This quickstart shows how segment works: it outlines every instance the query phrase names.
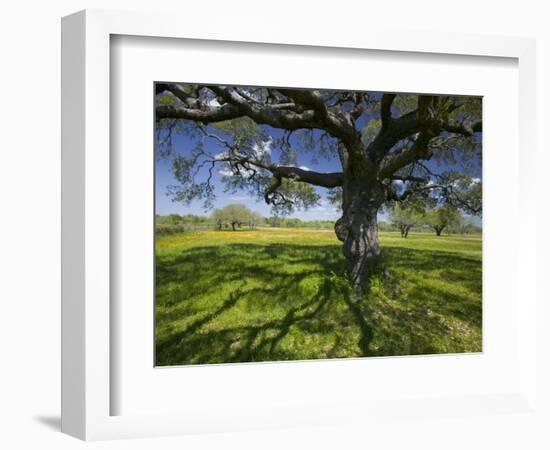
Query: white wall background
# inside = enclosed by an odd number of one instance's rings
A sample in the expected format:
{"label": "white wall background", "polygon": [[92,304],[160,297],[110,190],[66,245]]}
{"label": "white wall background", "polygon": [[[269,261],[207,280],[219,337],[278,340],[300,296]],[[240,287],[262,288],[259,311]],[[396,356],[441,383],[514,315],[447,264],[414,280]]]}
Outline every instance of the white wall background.
{"label": "white wall background", "polygon": [[[545,260],[549,247],[542,225],[547,224],[549,201],[544,199],[548,185],[546,174],[550,161],[547,142],[543,135],[550,125],[550,41],[549,14],[544,1],[526,0],[516,2],[463,0],[451,2],[394,0],[390,2],[315,1],[309,4],[295,0],[271,2],[220,1],[202,2],[123,0],[59,0],[55,1],[21,0],[2,4],[0,15],[0,103],[0,186],[2,213],[0,224],[0,337],[1,347],[0,394],[0,448],[82,448],[88,444],[100,449],[195,448],[343,448],[370,446],[377,449],[406,447],[459,449],[470,448],[548,448],[549,442],[541,431],[550,421],[537,423],[528,417],[502,416],[433,421],[433,435],[420,434],[414,421],[404,421],[401,427],[355,428],[304,429],[129,441],[105,442],[86,444],[59,433],[60,287],[60,17],[84,8],[126,9],[147,11],[169,10],[181,15],[183,27],[188,20],[199,20],[209,27],[209,14],[219,14],[244,26],[249,19],[279,24],[282,32],[288,27],[297,27],[326,26],[328,32],[343,33],[348,26],[369,28],[385,26],[413,30],[469,32],[479,34],[509,34],[538,37],[539,203],[539,273],[545,285],[550,266]],[[540,354],[543,372],[550,380],[549,348],[545,347]],[[541,330],[541,336],[548,342],[549,331]]]}

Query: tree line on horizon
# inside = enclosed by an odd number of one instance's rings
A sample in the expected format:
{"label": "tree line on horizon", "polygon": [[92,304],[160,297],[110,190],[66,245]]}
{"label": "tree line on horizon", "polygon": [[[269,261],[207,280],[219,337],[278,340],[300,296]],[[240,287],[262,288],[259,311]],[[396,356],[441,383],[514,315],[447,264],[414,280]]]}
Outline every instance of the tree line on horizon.
{"label": "tree line on horizon", "polygon": [[[254,230],[258,227],[327,229],[334,228],[336,220],[304,220],[297,218],[273,215],[265,217],[241,204],[229,204],[222,208],[214,209],[211,215],[180,214],[156,215],[156,233],[161,235],[208,229],[236,231],[240,229]],[[398,231],[403,238],[407,238],[410,231],[421,232],[433,231],[439,237],[443,232],[457,234],[472,234],[481,233],[481,227],[477,226],[457,209],[449,206],[429,207],[418,202],[395,204],[389,211],[388,221],[380,220],[378,226],[381,231]]]}
{"label": "tree line on horizon", "polygon": [[169,234],[189,231],[210,229],[221,230],[231,230],[235,231],[238,229],[247,228],[254,231],[257,227],[292,228],[333,229],[336,221],[330,220],[303,220],[296,218],[273,215],[265,217],[251,210],[244,205],[240,204],[229,204],[222,208],[214,209],[210,215],[181,214],[156,215],[155,221],[157,234]]}

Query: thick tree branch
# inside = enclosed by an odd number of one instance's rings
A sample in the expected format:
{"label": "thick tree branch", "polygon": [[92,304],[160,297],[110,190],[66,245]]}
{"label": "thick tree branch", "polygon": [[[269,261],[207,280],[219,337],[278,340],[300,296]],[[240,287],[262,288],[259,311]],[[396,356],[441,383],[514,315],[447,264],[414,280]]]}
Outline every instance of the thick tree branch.
{"label": "thick tree branch", "polygon": [[[158,83],[156,87],[157,93],[168,91],[179,99],[180,103],[176,105],[158,105],[156,109],[156,120],[169,118],[193,120],[206,124],[246,116],[252,119],[257,123],[287,130],[310,129],[319,129],[327,131],[330,135],[344,141],[348,146],[358,148],[360,144],[360,136],[353,124],[351,119],[339,109],[332,110],[326,105],[322,96],[318,91],[291,89],[281,89],[272,91],[266,103],[255,100],[247,93],[239,89],[210,85],[201,87],[209,90],[224,104],[218,105],[207,104],[188,93],[177,84]],[[284,100],[281,96],[288,98],[292,101]]]}
{"label": "thick tree branch", "polygon": [[328,119],[328,109],[321,95],[318,91],[314,90],[285,89],[276,89],[282,94],[290,99],[306,108],[310,108],[314,110],[318,118],[324,121]]}
{"label": "thick tree branch", "polygon": [[285,178],[303,182],[322,187],[331,188],[342,186],[343,182],[343,172],[324,173],[301,169],[296,167],[288,166],[271,166],[266,169],[270,171],[275,175]]}
{"label": "thick tree branch", "polygon": [[300,112],[278,108],[268,104],[253,103],[238,94],[237,90],[215,86],[204,86],[213,92],[226,103],[221,106],[205,106],[200,110],[190,109],[184,106],[179,106],[170,110],[161,107],[157,107],[157,117],[163,118],[172,116],[176,118],[188,118],[208,123],[246,116],[252,119],[257,123],[271,126],[277,128],[289,130],[321,128],[318,120],[316,120],[314,111],[310,109]]}
{"label": "thick tree branch", "polygon": [[379,179],[389,178],[400,169],[420,159],[430,159],[429,141],[434,137],[433,133],[426,131],[422,131],[418,136],[412,146],[408,148],[404,148],[401,152],[394,155],[390,155],[381,161],[379,172]]}
{"label": "thick tree branch", "polygon": [[[450,122],[434,116],[434,109],[438,106],[439,99],[435,96],[419,96],[417,110],[395,119],[387,116],[387,110],[385,121],[389,123],[385,131],[381,130],[374,142],[370,145],[374,148],[370,151],[380,160],[379,179],[387,178],[400,169],[420,159],[429,159],[433,153],[430,147],[430,141],[442,132],[471,137],[474,133],[482,131],[482,120],[472,121]],[[412,146],[405,148],[400,152],[388,156],[388,151],[401,140],[416,134],[417,136],[415,142]],[[386,108],[390,100],[386,100]]]}
{"label": "thick tree branch", "polygon": [[482,131],[482,121],[481,120],[477,121],[469,121],[446,123],[442,124],[442,129],[448,132],[460,134],[466,136],[472,136],[474,133]]}
{"label": "thick tree branch", "polygon": [[390,125],[392,119],[391,114],[391,107],[396,96],[396,94],[383,94],[381,101],[381,132],[385,132]]}
{"label": "thick tree branch", "polygon": [[156,108],[156,120],[167,119],[180,119],[196,121],[206,125],[206,124],[224,121],[238,118],[242,116],[242,113],[232,105],[226,104],[219,107],[209,107],[205,109],[199,109],[167,105],[158,105]]}
{"label": "thick tree branch", "polygon": [[183,103],[190,107],[198,107],[199,103],[197,97],[192,95],[179,85],[177,84],[159,83],[155,83],[155,90],[156,94],[160,94],[164,92],[169,92],[177,98]]}
{"label": "thick tree branch", "polygon": [[[326,173],[302,169],[298,167],[273,164],[268,163],[246,155],[240,152],[238,148],[227,141],[216,135],[209,133],[202,127],[198,127],[205,137],[213,139],[228,149],[227,155],[219,157],[210,157],[212,162],[225,162],[234,165],[240,165],[251,171],[255,171],[252,166],[269,171],[277,178],[286,178],[322,187],[331,188],[337,187],[343,185],[343,172],[338,172]],[[204,155],[204,151],[199,154]]]}
{"label": "thick tree branch", "polygon": [[278,92],[292,100],[296,104],[301,106],[306,109],[310,109],[314,111],[314,116],[318,123],[316,128],[324,129],[334,137],[338,138],[347,143],[356,146],[359,142],[359,135],[352,122],[351,117],[347,117],[340,108],[335,109],[328,107],[323,97],[319,91],[315,90],[289,89],[277,89]]}
{"label": "thick tree branch", "polygon": [[381,117],[382,125],[378,134],[368,148],[367,151],[373,160],[377,162],[383,159],[393,147],[400,141],[416,134],[422,131],[430,131],[430,134],[438,134],[440,130],[436,121],[431,118],[430,109],[437,100],[436,96],[419,96],[417,109],[411,112],[396,118],[391,118],[391,106],[395,97],[393,94],[384,94],[381,103]]}
{"label": "thick tree branch", "polygon": [[342,186],[344,176],[342,172],[325,173],[307,170],[292,166],[286,166],[270,164],[266,164],[252,159],[243,157],[243,158],[232,161],[240,163],[247,163],[266,170],[270,172],[276,177],[289,179],[306,183],[321,187],[332,188]]}

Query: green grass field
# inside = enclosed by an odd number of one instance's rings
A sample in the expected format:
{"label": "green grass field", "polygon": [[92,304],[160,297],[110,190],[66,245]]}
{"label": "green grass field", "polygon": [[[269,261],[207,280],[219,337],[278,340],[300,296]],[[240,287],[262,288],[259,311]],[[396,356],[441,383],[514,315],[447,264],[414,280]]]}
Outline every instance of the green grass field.
{"label": "green grass field", "polygon": [[275,228],[252,231],[206,231],[157,236],[156,297],[156,365],[170,365],[356,357],[467,352],[480,352],[482,348],[482,273],[480,236],[455,237],[414,234],[403,240],[397,233],[380,233],[388,275],[373,276],[365,300],[353,301],[346,283],[341,245],[332,231]]}

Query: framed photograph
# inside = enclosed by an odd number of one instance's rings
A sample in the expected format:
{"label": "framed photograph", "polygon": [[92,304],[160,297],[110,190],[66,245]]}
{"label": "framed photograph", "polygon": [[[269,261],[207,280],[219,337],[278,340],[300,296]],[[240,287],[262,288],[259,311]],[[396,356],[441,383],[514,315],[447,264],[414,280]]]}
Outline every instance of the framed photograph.
{"label": "framed photograph", "polygon": [[[219,26],[208,31],[166,15],[85,11],[63,18],[63,184],[62,431],[85,440],[346,423],[401,421],[405,418],[536,413],[536,299],[533,267],[517,264],[536,247],[528,231],[533,225],[532,184],[526,175],[534,163],[534,41],[519,38],[383,31],[328,36],[314,28],[306,37],[295,31],[283,34],[269,28]],[[510,227],[526,238],[510,239]]]}
{"label": "framed photograph", "polygon": [[207,85],[171,82],[155,82],[155,302],[155,366],[455,353],[482,352],[482,97],[276,87]]}

